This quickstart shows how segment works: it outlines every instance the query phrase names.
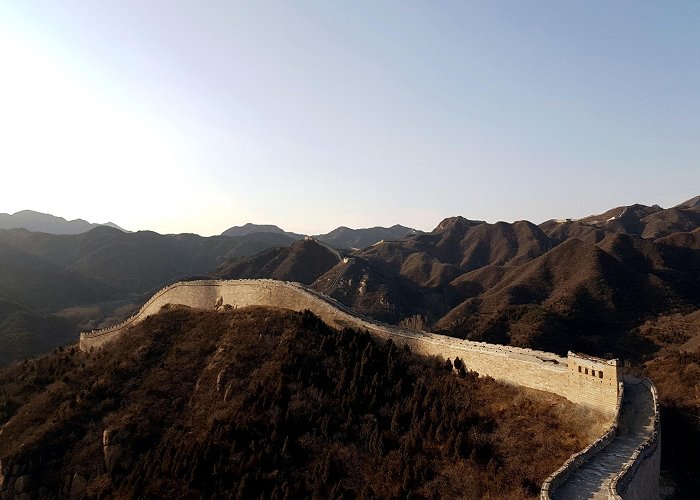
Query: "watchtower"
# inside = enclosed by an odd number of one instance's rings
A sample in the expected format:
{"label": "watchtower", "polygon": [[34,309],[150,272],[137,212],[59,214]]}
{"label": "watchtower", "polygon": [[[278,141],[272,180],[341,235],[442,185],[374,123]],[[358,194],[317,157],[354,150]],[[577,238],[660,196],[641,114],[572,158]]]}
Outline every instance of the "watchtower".
{"label": "watchtower", "polygon": [[576,402],[605,409],[606,411],[615,412],[618,398],[619,385],[621,378],[618,359],[607,360],[570,351],[567,355],[568,373],[568,379],[570,395],[569,399]]}

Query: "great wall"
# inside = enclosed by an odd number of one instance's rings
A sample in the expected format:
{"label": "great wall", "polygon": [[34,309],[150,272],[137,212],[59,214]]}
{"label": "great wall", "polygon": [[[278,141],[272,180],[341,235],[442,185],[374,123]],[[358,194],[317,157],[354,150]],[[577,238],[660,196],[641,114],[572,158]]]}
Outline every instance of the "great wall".
{"label": "great wall", "polygon": [[569,352],[566,358],[548,352],[462,340],[428,332],[416,331],[385,324],[360,316],[333,299],[297,283],[268,280],[201,280],[175,283],[160,290],[133,316],[120,325],[80,334],[80,347],[83,351],[101,347],[150,315],[158,313],[164,305],[183,305],[194,308],[211,310],[227,307],[266,306],[299,311],[310,310],[328,324],[338,328],[348,327],[365,330],[380,340],[390,339],[399,345],[407,345],[418,354],[454,359],[459,356],[470,370],[504,382],[557,394],[579,405],[591,407],[603,413],[610,421],[609,430],[588,447],[573,456],[543,483],[540,500],[579,498],[650,500],[658,498],[660,455],[659,414],[656,390],[650,381],[622,378],[617,360],[606,360]]}

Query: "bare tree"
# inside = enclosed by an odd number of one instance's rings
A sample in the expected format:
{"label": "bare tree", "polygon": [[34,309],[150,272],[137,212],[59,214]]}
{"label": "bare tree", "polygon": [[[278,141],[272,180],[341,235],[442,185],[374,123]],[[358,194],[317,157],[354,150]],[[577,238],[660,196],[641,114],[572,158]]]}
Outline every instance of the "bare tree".
{"label": "bare tree", "polygon": [[426,322],[424,317],[420,315],[416,314],[403,319],[399,322],[399,326],[410,329],[417,330],[425,330],[426,326]]}

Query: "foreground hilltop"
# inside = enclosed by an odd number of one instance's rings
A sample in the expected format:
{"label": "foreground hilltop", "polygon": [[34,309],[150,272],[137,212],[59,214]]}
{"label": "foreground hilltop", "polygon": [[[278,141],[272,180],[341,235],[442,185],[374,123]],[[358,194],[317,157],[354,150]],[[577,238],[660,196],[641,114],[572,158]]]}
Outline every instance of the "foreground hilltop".
{"label": "foreground hilltop", "polygon": [[216,313],[177,308],[152,316],[103,350],[86,354],[72,347],[0,372],[0,483],[7,493],[52,496],[76,495],[129,497],[156,496],[196,497],[229,494],[246,499],[252,492],[269,498],[330,497],[346,496],[366,498],[412,495],[450,497],[535,498],[545,477],[600,432],[595,416],[560,398],[522,390],[466,374],[456,361],[459,377],[445,361],[418,358],[388,342],[382,346],[361,332],[331,330],[311,314],[256,308]]}

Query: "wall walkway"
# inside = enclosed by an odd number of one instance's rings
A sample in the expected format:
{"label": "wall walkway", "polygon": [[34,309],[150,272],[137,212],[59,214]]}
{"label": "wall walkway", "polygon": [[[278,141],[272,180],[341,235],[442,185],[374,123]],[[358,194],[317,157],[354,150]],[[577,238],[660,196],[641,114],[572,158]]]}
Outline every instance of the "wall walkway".
{"label": "wall walkway", "polygon": [[622,493],[617,490],[617,483],[613,484],[616,479],[626,473],[633,463],[642,462],[635,459],[646,442],[655,435],[657,416],[656,399],[649,386],[639,380],[625,380],[621,409],[617,422],[617,429],[613,429],[612,439],[586,461],[572,471],[561,484],[547,497],[556,500],[567,500],[588,499],[603,500],[619,498],[647,500],[658,499],[658,468],[655,474],[646,474],[653,479],[649,481],[639,476],[641,487],[634,487],[638,490],[636,495],[628,494],[629,486],[634,484],[634,478],[630,476]]}

